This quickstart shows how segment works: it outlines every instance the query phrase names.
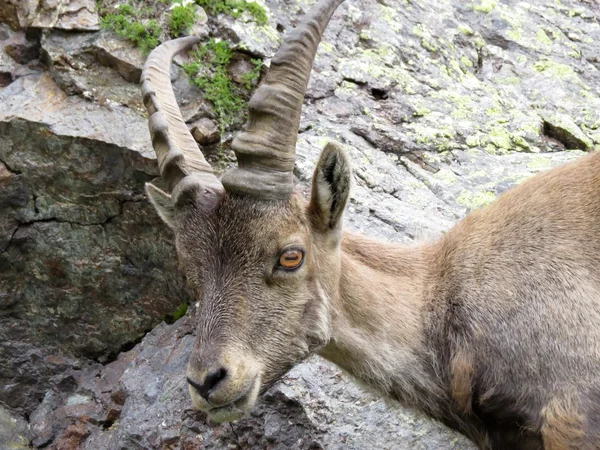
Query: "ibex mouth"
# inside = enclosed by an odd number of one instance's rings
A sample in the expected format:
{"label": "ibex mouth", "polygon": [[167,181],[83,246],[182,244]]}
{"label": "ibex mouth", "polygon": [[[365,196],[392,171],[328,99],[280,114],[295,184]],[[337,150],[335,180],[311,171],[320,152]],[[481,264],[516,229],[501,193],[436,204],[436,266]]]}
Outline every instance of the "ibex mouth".
{"label": "ibex mouth", "polygon": [[242,418],[249,414],[256,402],[261,384],[260,377],[257,377],[249,389],[244,392],[235,400],[227,404],[214,407],[210,407],[210,409],[202,408],[211,420],[218,423],[231,422]]}

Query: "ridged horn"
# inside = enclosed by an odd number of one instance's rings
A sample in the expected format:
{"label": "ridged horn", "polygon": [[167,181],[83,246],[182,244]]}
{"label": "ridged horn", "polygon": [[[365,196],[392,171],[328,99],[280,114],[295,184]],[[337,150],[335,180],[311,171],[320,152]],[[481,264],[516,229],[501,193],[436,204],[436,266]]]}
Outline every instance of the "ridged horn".
{"label": "ridged horn", "polygon": [[199,37],[191,36],[165,42],[151,52],[142,70],[141,80],[143,100],[149,116],[149,128],[153,147],[156,153],[161,176],[166,182],[171,193],[186,176],[191,176],[195,182],[190,179],[186,184],[193,184],[198,183],[205,187],[222,190],[222,186],[214,174],[188,129],[183,119],[172,88],[170,72],[172,60],[175,55],[189,48],[199,41]]}
{"label": "ridged horn", "polygon": [[264,80],[249,101],[249,115],[247,129],[234,139],[232,147],[237,157],[238,166],[225,173],[221,180],[226,191],[234,194],[274,200],[289,196],[293,188],[293,172],[295,160],[295,151],[303,101],[316,52],[324,31],[335,10],[345,0],[319,0],[302,19],[298,26],[284,37],[283,44],[272,59],[270,68]]}

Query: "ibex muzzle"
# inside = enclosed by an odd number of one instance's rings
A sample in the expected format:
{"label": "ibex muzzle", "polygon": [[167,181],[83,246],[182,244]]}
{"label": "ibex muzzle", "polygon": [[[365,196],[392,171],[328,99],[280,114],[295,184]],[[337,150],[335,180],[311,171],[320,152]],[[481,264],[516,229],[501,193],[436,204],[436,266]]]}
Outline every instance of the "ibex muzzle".
{"label": "ibex muzzle", "polygon": [[408,248],[378,242],[342,231],[342,217],[350,189],[351,171],[346,154],[336,143],[325,146],[314,173],[310,202],[293,190],[293,167],[301,107],[316,50],[326,24],[341,0],[320,0],[285,39],[260,87],[250,101],[248,127],[233,142],[239,165],[217,180],[181,118],[170,83],[169,68],[173,55],[198,41],[194,36],[165,43],[151,54],[142,74],[144,101],[150,115],[150,129],[162,176],[170,194],[148,183],[147,194],[164,221],[174,229],[178,253],[198,300],[196,340],[186,374],[193,403],[216,421],[232,421],[248,413],[259,395],[297,363],[316,351],[383,395],[419,409],[470,437],[483,449],[599,449],[600,432],[600,152],[532,179],[507,193],[488,208],[471,214],[436,242]]}

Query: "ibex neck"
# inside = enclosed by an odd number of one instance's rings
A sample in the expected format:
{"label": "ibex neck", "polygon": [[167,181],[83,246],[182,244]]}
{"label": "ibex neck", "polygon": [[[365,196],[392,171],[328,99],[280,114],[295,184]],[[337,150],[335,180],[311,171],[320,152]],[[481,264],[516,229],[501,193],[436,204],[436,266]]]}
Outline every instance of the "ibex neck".
{"label": "ibex neck", "polygon": [[333,362],[370,387],[375,389],[384,395],[423,409],[431,409],[422,403],[436,393],[435,382],[430,378],[431,356],[426,350],[424,323],[426,296],[425,291],[428,274],[425,248],[396,246],[377,242],[361,236],[345,233],[342,247],[342,267],[338,294],[331,299],[332,341],[319,353],[325,358]]}

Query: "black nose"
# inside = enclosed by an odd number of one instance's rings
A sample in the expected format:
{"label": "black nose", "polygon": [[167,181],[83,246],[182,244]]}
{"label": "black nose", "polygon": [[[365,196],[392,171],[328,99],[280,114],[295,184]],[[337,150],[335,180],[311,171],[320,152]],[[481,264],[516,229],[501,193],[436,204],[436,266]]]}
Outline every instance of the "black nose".
{"label": "black nose", "polygon": [[216,388],[218,384],[226,378],[228,373],[226,368],[220,368],[215,370],[209,371],[203,381],[200,383],[197,382],[188,377],[187,380],[190,385],[198,392],[201,397],[208,401],[211,391]]}

